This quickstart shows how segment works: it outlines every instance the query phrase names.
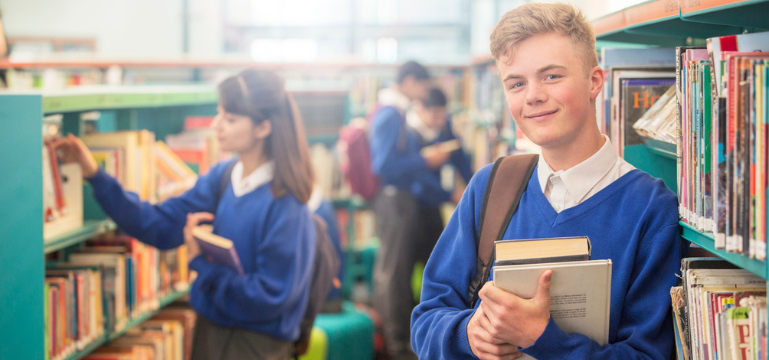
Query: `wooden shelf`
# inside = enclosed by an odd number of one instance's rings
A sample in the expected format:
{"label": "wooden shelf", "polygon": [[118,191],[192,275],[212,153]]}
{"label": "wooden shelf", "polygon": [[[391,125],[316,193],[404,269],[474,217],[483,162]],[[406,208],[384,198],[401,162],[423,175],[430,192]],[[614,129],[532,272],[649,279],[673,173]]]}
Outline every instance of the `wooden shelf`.
{"label": "wooden shelf", "polygon": [[681,222],[682,236],[685,239],[699,246],[725,260],[762,278],[767,279],[766,264],[764,261],[753,259],[738,253],[732,253],[719,249],[715,249],[714,238],[711,233],[701,233],[689,225]]}
{"label": "wooden shelf", "polygon": [[86,356],[101,346],[105,345],[110,341],[114,340],[123,335],[132,328],[139,325],[158,313],[162,308],[185,295],[189,292],[189,287],[188,289],[174,292],[159,300],[160,305],[159,309],[146,312],[136,318],[129,321],[127,325],[122,331],[116,332],[109,332],[88,344],[84,349],[74,352],[64,360],[77,360]]}
{"label": "wooden shelf", "polygon": [[83,226],[83,227],[54,238],[44,243],[44,253],[47,254],[60,250],[109,231],[116,229],[116,225],[113,221],[109,220],[85,220]]}

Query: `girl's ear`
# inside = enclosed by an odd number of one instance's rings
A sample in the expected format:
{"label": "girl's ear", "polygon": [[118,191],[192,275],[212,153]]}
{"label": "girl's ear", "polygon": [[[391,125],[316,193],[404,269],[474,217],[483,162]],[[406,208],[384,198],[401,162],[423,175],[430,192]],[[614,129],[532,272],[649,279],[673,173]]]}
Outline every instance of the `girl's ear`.
{"label": "girl's ear", "polygon": [[269,120],[264,120],[259,124],[254,127],[254,136],[258,139],[263,140],[265,139],[271,134],[272,130],[271,121]]}

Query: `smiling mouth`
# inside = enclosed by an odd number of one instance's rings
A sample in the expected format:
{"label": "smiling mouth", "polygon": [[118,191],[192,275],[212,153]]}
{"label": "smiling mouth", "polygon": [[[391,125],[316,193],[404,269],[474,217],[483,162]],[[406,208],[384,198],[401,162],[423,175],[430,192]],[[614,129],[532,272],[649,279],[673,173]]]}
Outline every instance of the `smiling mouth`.
{"label": "smiling mouth", "polygon": [[540,119],[552,114],[556,113],[559,110],[554,110],[552,111],[548,111],[527,115],[526,118],[533,119],[535,120]]}

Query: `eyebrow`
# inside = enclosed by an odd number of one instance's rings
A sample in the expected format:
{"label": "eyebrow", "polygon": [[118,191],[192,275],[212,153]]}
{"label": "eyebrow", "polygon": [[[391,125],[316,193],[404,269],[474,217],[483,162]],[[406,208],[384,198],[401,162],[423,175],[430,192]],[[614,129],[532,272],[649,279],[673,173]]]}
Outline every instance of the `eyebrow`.
{"label": "eyebrow", "polygon": [[[566,69],[566,67],[562,65],[551,64],[537,70],[537,74],[541,73],[554,69]],[[502,81],[504,82],[510,79],[519,79],[524,77],[523,75],[515,74],[508,74]]]}

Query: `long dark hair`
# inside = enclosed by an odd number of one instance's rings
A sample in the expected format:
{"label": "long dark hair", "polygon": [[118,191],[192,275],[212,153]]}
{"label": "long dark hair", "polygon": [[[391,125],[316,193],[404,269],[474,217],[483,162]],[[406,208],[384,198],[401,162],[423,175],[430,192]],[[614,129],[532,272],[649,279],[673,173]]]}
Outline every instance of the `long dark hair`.
{"label": "long dark hair", "polygon": [[300,113],[291,95],[286,92],[283,79],[272,71],[255,69],[247,69],[237,75],[226,79],[219,86],[220,104],[227,113],[249,116],[257,126],[265,120],[271,120],[272,132],[265,140],[264,148],[267,156],[275,162],[275,174],[271,186],[275,199],[291,192],[301,203],[306,203],[310,198],[314,176]]}

